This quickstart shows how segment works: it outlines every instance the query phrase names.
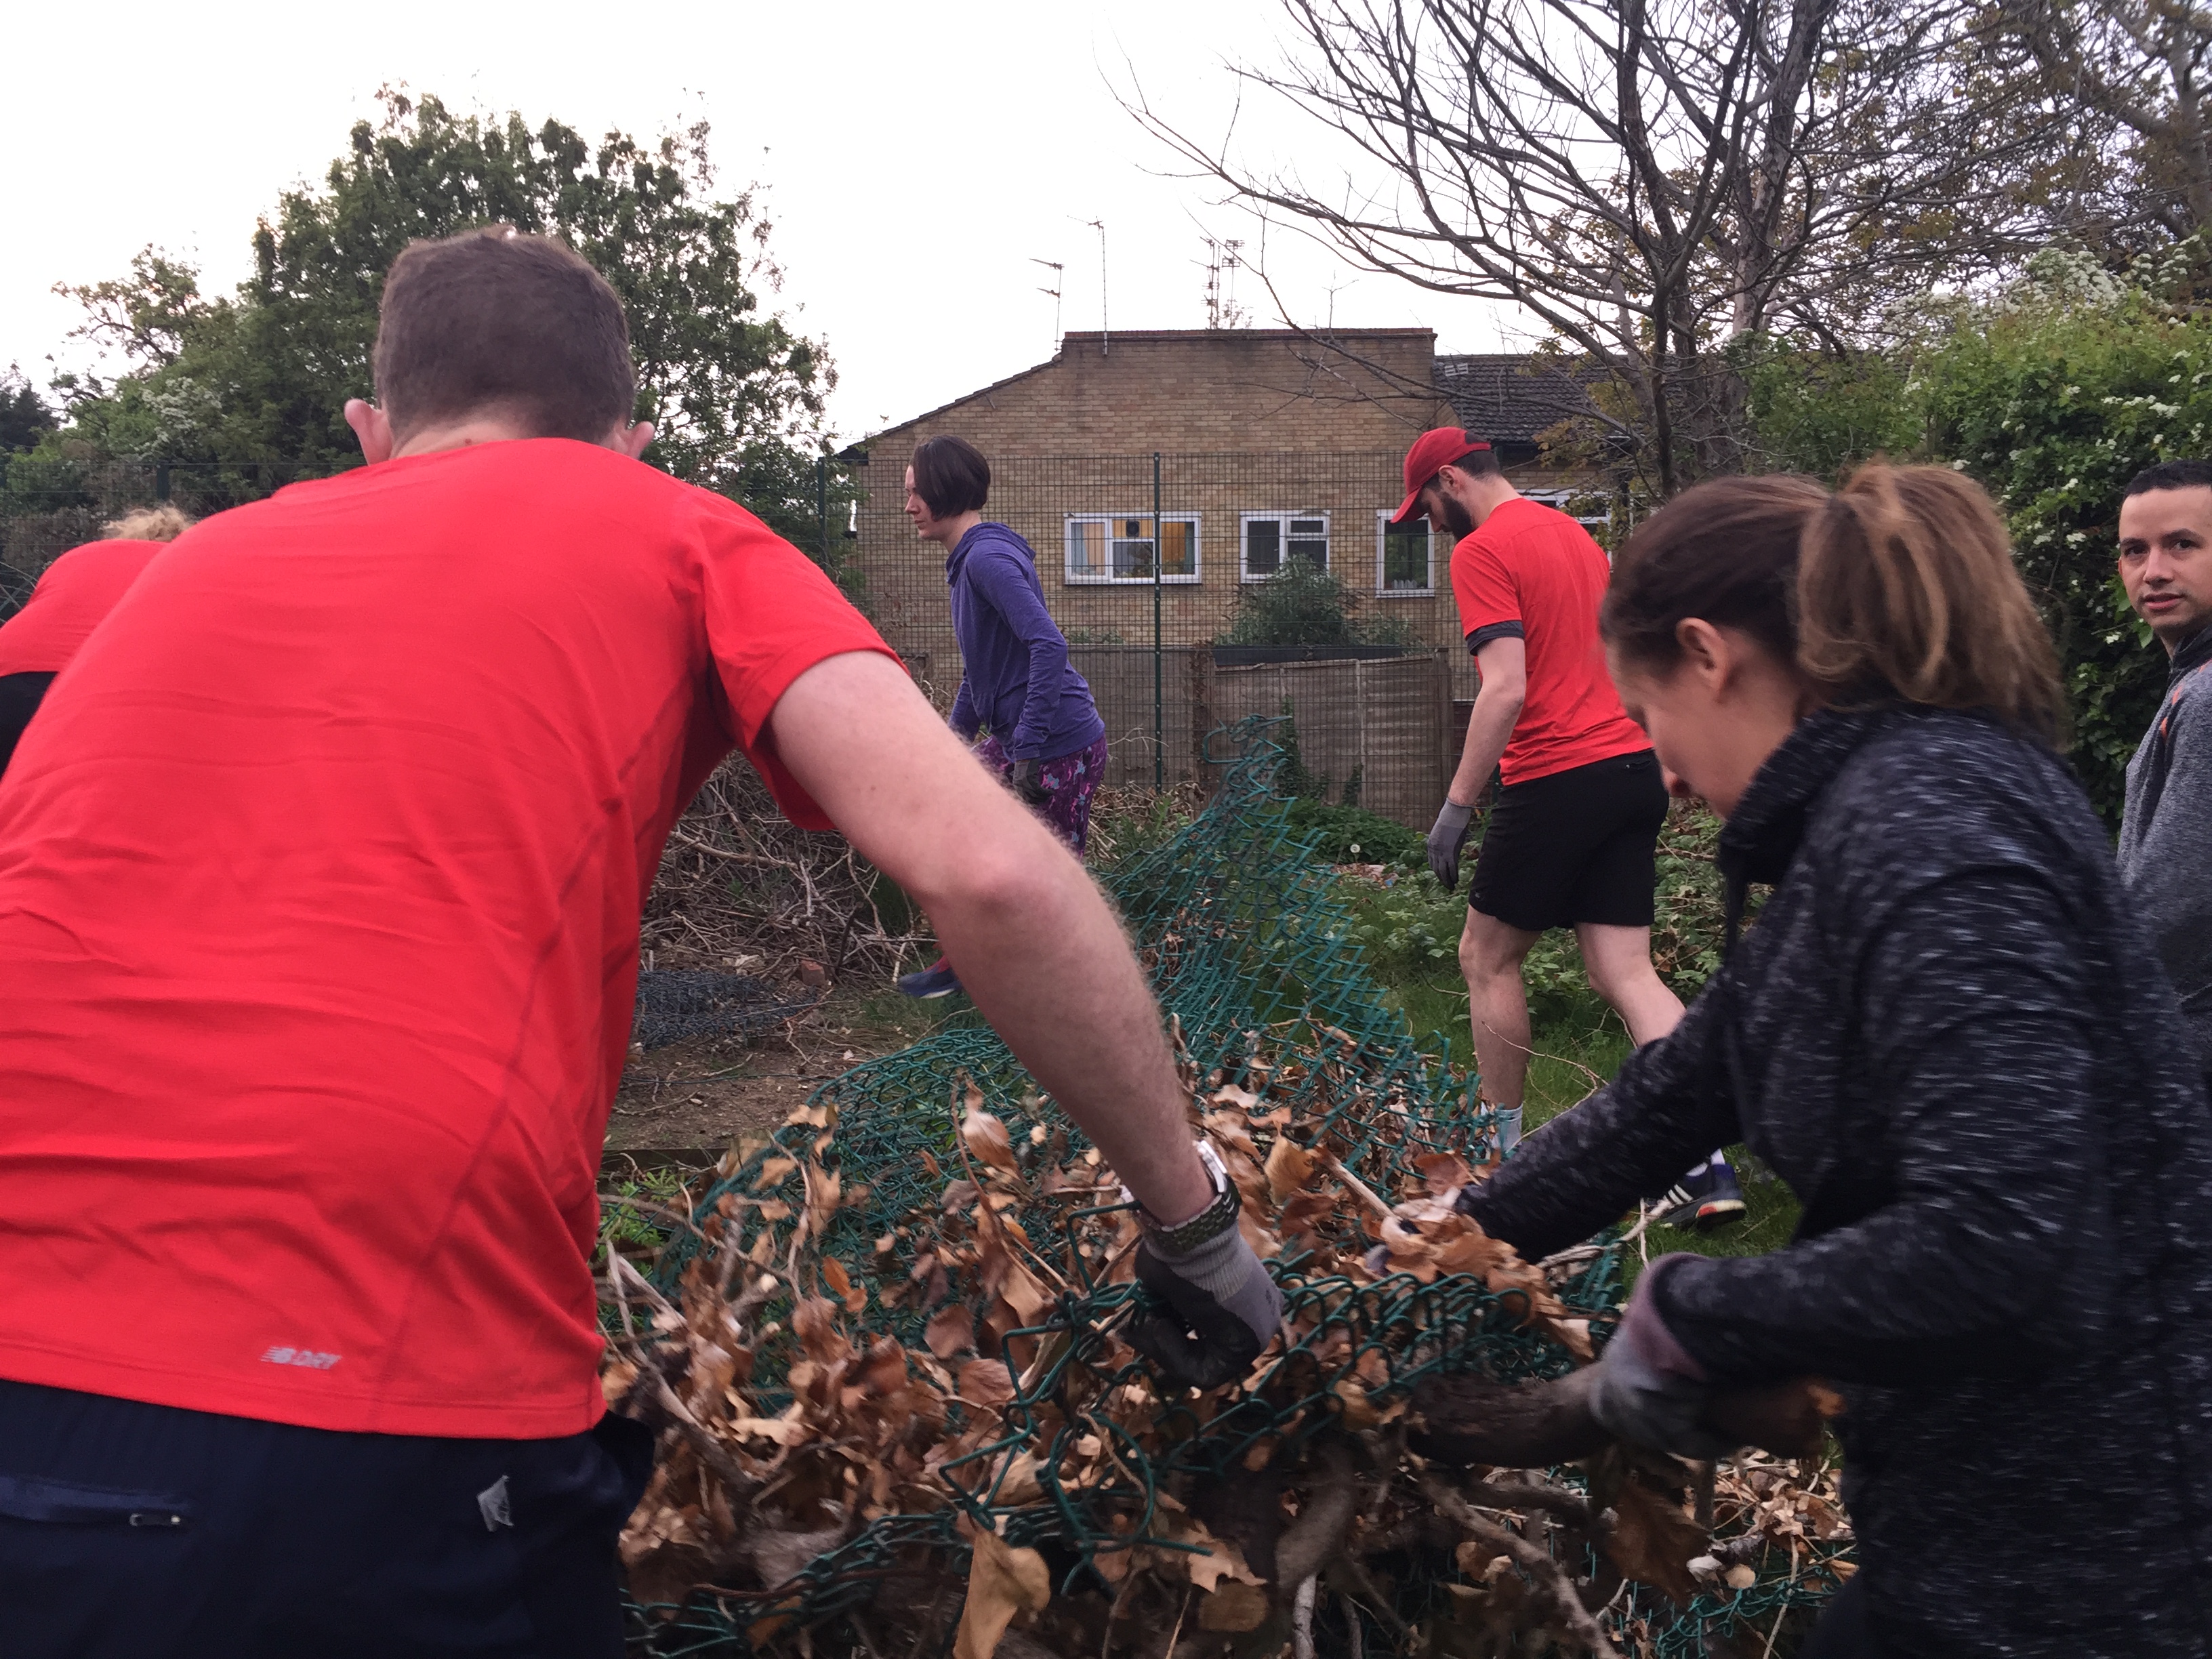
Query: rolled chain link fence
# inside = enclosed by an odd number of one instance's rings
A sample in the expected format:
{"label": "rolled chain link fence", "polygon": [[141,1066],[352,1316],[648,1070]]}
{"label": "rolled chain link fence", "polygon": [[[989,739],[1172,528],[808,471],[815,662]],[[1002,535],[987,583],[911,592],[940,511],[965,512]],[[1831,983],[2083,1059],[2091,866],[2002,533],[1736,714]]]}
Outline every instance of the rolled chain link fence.
{"label": "rolled chain link fence", "polygon": [[[1279,1360],[1267,1386],[1211,1418],[1193,1405],[1152,1450],[1131,1438],[1116,1448],[1117,1474],[1078,1492],[1054,1478],[1081,1425],[1062,1405],[1071,1372],[1101,1360],[1100,1337],[1139,1291],[1087,1273],[1030,1330],[1050,1359],[1009,1373],[1005,1437],[945,1468],[949,1487],[968,1492],[937,1512],[880,1517],[763,1597],[812,1635],[815,1651],[840,1651],[836,1615],[861,1609],[929,1562],[957,1585],[966,1567],[962,1516],[1047,1555],[1058,1593],[1089,1583],[1099,1558],[1142,1544],[1175,1547],[1154,1530],[1167,1482],[1223,1474],[1264,1450],[1279,1456],[1338,1421],[1331,1398],[1355,1375],[1380,1407],[1441,1370],[1510,1382],[1563,1374],[1571,1362],[1529,1328],[1523,1306],[1471,1276],[1447,1274],[1425,1285],[1401,1274],[1372,1284],[1302,1273],[1303,1256],[1290,1251],[1273,1264],[1292,1316],[1317,1315],[1313,1330]],[[1224,786],[1196,822],[1162,847],[1125,861],[1105,878],[1200,1079],[1243,1080],[1264,1037],[1328,1052],[1334,1061],[1265,1079],[1270,1104],[1311,1103],[1323,1111],[1316,1140],[1339,1146],[1345,1169],[1381,1191],[1396,1190],[1416,1158],[1441,1150],[1480,1153],[1490,1123],[1467,1109],[1468,1081],[1422,1054],[1349,944],[1352,920],[1328,873],[1288,823],[1269,787],[1283,757],[1259,718],[1214,739],[1229,750]],[[1087,1143],[988,1029],[948,1030],[835,1078],[811,1099],[836,1109],[836,1158],[845,1183],[867,1182],[866,1201],[839,1211],[822,1241],[825,1253],[873,1264],[878,1289],[899,1284],[915,1265],[909,1240],[884,1253],[874,1243],[937,1203],[941,1170],[959,1165],[947,1100],[965,1075],[1012,1129],[1079,1152]],[[1678,1659],[1759,1644],[1788,1610],[1809,1607],[1834,1589],[1842,1548],[1817,1547],[1741,1589],[1710,1589],[1683,1608],[1631,1582],[1602,1615],[1623,1653]],[[654,1659],[750,1654],[746,1628],[762,1610],[741,1595],[630,1611],[631,1652]],[[1572,1314],[1597,1316],[1600,1340],[1620,1291],[1616,1246],[1604,1241],[1559,1294]],[[1085,1231],[1108,1212],[1042,1200],[1015,1217],[1031,1235],[1058,1238],[1069,1261],[1099,1260]],[[692,1213],[703,1226],[724,1195],[750,1192],[766,1159],[805,1156],[819,1128],[788,1127],[702,1197]],[[1395,1587],[1396,1616],[1413,1626],[1439,1603],[1454,1573],[1448,1556],[1406,1572]],[[871,1301],[855,1334],[921,1346],[921,1313]],[[1033,1453],[1041,1496],[1000,1503],[1005,1472],[1018,1452]],[[672,1294],[697,1243],[679,1232],[660,1254],[658,1277]],[[1390,1637],[1376,1626],[1364,1650],[1390,1651]],[[1551,1472],[1561,1486],[1582,1485],[1572,1468]],[[1104,1377],[1109,1392],[1135,1367]]]}

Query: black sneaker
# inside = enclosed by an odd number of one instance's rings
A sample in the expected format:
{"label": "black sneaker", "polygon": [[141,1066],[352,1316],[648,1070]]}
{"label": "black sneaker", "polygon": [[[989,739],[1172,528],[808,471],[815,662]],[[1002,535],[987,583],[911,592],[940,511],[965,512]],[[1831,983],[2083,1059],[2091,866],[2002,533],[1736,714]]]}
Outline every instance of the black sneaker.
{"label": "black sneaker", "polygon": [[1681,1229],[1706,1231],[1743,1220],[1747,1208],[1740,1187],[1724,1158],[1717,1157],[1679,1181],[1659,1200],[1666,1207],[1658,1218],[1668,1224]]}
{"label": "black sneaker", "polygon": [[896,988],[904,995],[921,1000],[940,998],[958,992],[961,988],[956,975],[944,957],[928,968],[898,976]]}

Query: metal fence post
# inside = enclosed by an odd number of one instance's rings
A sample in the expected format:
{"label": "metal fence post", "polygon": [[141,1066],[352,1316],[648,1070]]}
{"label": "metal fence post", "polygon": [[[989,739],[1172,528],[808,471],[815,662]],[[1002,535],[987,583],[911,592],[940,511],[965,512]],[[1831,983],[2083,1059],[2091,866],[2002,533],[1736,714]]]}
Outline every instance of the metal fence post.
{"label": "metal fence post", "polygon": [[161,502],[167,502],[171,498],[171,477],[169,462],[163,460],[156,463],[155,479],[156,500]]}
{"label": "metal fence post", "polygon": [[1153,452],[1154,544],[1153,629],[1155,775],[1156,789],[1164,786],[1164,757],[1163,615],[1164,526],[1162,518],[1162,459],[1159,452]]}
{"label": "metal fence post", "polygon": [[817,509],[822,568],[826,571],[831,569],[830,531],[827,513],[828,455],[817,456]]}

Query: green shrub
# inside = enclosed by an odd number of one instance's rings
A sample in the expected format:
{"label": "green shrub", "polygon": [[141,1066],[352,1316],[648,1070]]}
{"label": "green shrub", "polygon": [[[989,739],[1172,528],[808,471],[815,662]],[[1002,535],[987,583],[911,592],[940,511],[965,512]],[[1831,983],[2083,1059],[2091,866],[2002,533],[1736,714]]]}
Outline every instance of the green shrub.
{"label": "green shrub", "polygon": [[1319,832],[1316,854],[1328,862],[1384,864],[1411,872],[1425,868],[1425,838],[1419,832],[1353,805],[1332,805],[1322,799],[1305,798],[1291,800],[1286,810],[1291,823],[1299,833]]}
{"label": "green shrub", "polygon": [[1216,637],[1216,643],[1227,645],[1285,646],[1376,644],[1412,647],[1416,639],[1409,625],[1398,617],[1369,617],[1359,615],[1360,598],[1334,574],[1301,558],[1292,558],[1273,577],[1244,586],[1229,626]]}

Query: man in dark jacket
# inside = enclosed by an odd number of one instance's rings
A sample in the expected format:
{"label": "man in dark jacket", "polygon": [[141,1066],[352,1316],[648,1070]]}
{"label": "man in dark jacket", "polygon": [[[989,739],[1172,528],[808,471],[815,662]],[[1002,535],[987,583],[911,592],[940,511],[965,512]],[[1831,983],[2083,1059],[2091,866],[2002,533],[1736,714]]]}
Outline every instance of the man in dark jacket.
{"label": "man in dark jacket", "polygon": [[1678,1352],[1666,1362],[1712,1389],[1823,1376],[1845,1390],[1846,1494],[1888,1655],[2204,1655],[2212,1638],[2212,1240],[2203,1223],[2212,1188],[2212,1123],[2192,1053],[2170,1040],[2178,1010],[2081,793],[2051,751],[1975,714],[1893,709],[1808,715],[1765,763],[1729,817],[1720,847],[1735,915],[1747,882],[1779,884],[1759,918],[1669,1037],[1637,1051],[1608,1089],[1554,1121],[1462,1203],[1486,1230],[1535,1259],[1589,1236],[1694,1158],[1741,1136],[1804,1200],[1802,1224],[1790,1247],[1755,1258],[1667,1257],[1640,1291]]}
{"label": "man in dark jacket", "polygon": [[2136,476],[2128,487],[2119,514],[2119,572],[2128,599],[2170,655],[2170,679],[2156,715],[2128,766],[2124,814],[2118,851],[2121,872],[2178,994],[2204,1070],[2212,1074],[2212,683],[2202,672],[2212,659],[2212,461],[2161,462]]}

